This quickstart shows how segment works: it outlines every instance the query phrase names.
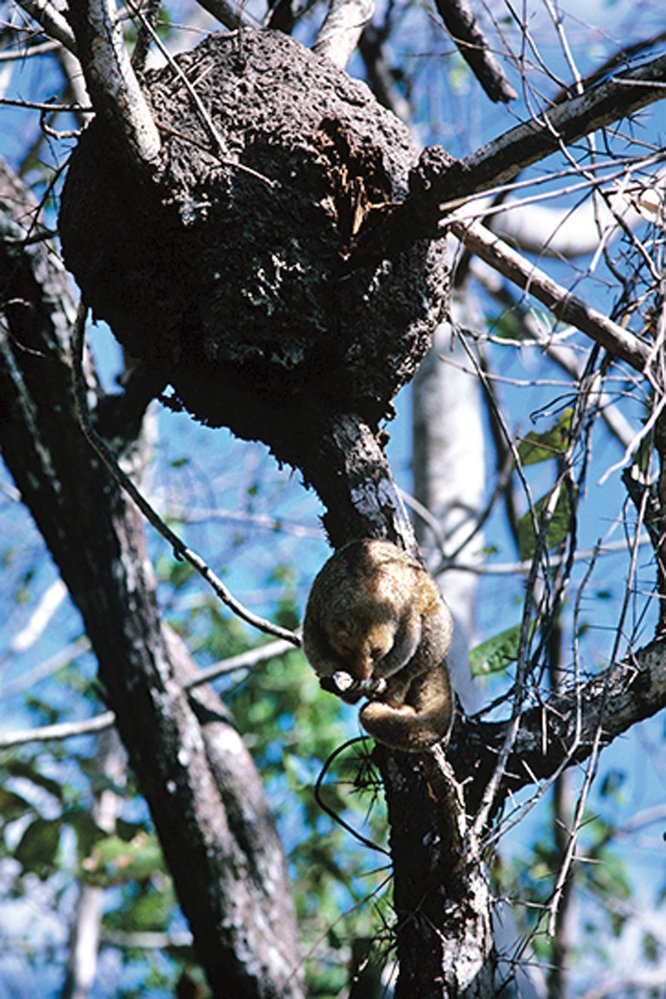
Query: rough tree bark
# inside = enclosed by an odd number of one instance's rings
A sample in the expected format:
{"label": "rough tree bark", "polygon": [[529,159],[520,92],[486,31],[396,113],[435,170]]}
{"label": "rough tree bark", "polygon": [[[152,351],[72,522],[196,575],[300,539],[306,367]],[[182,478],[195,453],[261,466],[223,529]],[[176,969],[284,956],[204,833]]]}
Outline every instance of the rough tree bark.
{"label": "rough tree bark", "polygon": [[20,183],[3,167],[0,173],[0,286],[2,290],[0,325],[0,444],[5,462],[48,545],[82,617],[99,663],[99,676],[138,781],[148,803],[182,909],[190,923],[196,951],[216,996],[264,997],[303,995],[294,919],[284,858],[254,765],[222,704],[209,688],[187,696],[182,683],[196,669],[182,643],[161,620],[140,517],[84,439],[76,417],[71,382],[69,339],[75,312],[68,277],[45,242],[26,246],[38,208]]}

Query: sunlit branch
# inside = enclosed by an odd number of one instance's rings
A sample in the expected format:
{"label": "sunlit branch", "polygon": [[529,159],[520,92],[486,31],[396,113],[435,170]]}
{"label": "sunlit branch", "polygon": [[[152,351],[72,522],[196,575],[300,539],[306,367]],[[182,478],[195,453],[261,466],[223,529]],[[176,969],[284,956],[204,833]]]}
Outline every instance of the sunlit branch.
{"label": "sunlit branch", "polygon": [[62,741],[79,736],[94,734],[109,728],[115,723],[115,715],[111,710],[99,715],[77,722],[68,722],[42,726],[17,732],[10,732],[0,736],[0,750],[28,744],[37,741]]}
{"label": "sunlit branch", "polygon": [[[548,355],[554,362],[576,382],[581,378],[583,365],[576,350],[564,342],[558,342],[558,338],[549,324],[545,323],[530,309],[519,303],[504,285],[499,274],[484,263],[476,262],[473,271],[474,276],[499,303],[509,309],[512,315],[517,315],[525,331],[525,337],[518,339],[487,337],[490,343],[500,342],[503,347],[512,344],[523,349],[531,345]],[[599,374],[598,385],[591,390],[596,393],[599,416],[624,449],[629,448],[635,437],[635,430],[617,406],[611,401],[611,397],[603,388],[605,379]],[[493,381],[498,376],[490,371],[487,376]]]}
{"label": "sunlit branch", "polygon": [[651,359],[651,351],[647,346],[620,326],[592,308],[554,281],[546,274],[519,254],[503,241],[479,223],[469,223],[462,221],[449,221],[450,228],[468,249],[550,309],[557,318],[580,329],[614,356],[624,360],[641,373],[647,374]]}
{"label": "sunlit branch", "polygon": [[666,55],[661,55],[648,63],[596,85],[590,89],[542,113],[541,119],[532,119],[505,133],[462,161],[460,166],[461,186],[470,187],[463,196],[492,184],[501,183],[515,176],[523,169],[557,150],[561,144],[567,145],[638,110],[666,97]]}
{"label": "sunlit branch", "polygon": [[10,644],[12,654],[25,652],[29,648],[39,639],[48,626],[56,612],[66,598],[67,590],[62,580],[59,576],[47,587],[34,608],[27,623],[14,637]]}
{"label": "sunlit branch", "polygon": [[51,52],[58,51],[61,47],[60,43],[54,40],[49,41],[33,45],[13,51],[0,52],[0,63],[5,62],[24,61],[31,58],[38,57]]}
{"label": "sunlit branch", "polygon": [[[77,722],[67,722],[35,727],[21,731],[10,732],[0,735],[0,750],[34,742],[63,741],[68,739],[92,734],[105,730],[115,724],[115,715],[111,710]],[[213,664],[189,677],[183,685],[184,689],[189,691],[230,673],[253,668],[269,660],[293,651],[294,645],[290,640],[279,640],[262,645]]]}
{"label": "sunlit branch", "polygon": [[121,28],[116,16],[114,0],[79,0],[70,6],[70,16],[76,37],[79,57],[83,67],[89,92],[97,110],[106,112],[122,133],[134,160],[141,165],[148,165],[155,161],[161,146],[159,133],[128,56]]}
{"label": "sunlit branch", "polygon": [[326,57],[341,68],[345,67],[357,46],[365,25],[370,21],[374,10],[374,0],[330,0],[328,12],[320,29],[313,47],[317,54]]}
{"label": "sunlit branch", "polygon": [[259,28],[260,24],[245,8],[244,0],[237,0],[233,3],[228,0],[198,0],[199,5],[207,11],[228,28],[232,30],[243,27]]}
{"label": "sunlit branch", "polygon": [[411,191],[405,202],[372,212],[361,234],[350,264],[351,268],[382,258],[419,239],[436,235],[439,224],[452,212],[464,205],[471,196],[509,182],[525,168],[568,146],[589,134],[666,97],[666,55],[661,55],[648,63],[596,85],[587,91],[538,114],[500,136],[463,160],[455,160],[440,147],[426,147],[411,179]]}
{"label": "sunlit branch", "polygon": [[198,672],[187,680],[184,685],[185,689],[189,690],[228,674],[240,670],[251,669],[267,660],[281,656],[294,649],[294,643],[289,640],[277,640],[220,661]]}
{"label": "sunlit branch", "polygon": [[47,35],[66,47],[73,54],[77,54],[77,43],[71,28],[64,16],[47,0],[16,0],[28,15],[42,27]]}

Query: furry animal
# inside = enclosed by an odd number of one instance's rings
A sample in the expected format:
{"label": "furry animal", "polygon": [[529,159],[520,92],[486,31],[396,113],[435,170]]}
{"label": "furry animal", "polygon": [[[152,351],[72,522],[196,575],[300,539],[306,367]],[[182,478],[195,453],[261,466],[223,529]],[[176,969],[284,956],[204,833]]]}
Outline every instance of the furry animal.
{"label": "furry animal", "polygon": [[414,558],[388,541],[366,539],[346,544],[327,561],[314,580],[307,603],[302,642],[306,657],[320,678],[321,687],[336,693],[351,704],[365,696],[370,698],[359,714],[362,725],[376,740],[393,748],[410,752],[420,751],[448,737],[453,713],[450,683],[445,657],[451,643],[452,623],[450,614],[427,570]]}

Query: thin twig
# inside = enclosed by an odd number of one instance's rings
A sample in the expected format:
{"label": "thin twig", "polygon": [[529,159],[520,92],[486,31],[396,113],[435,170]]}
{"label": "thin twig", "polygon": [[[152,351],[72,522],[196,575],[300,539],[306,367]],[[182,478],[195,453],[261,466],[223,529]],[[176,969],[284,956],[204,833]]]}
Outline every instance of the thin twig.
{"label": "thin twig", "polygon": [[219,578],[199,555],[184,544],[180,538],[166,525],[132,481],[120,467],[114,455],[106,443],[99,435],[92,424],[86,398],[86,389],[82,365],[85,322],[88,310],[85,302],[80,302],[73,330],[72,341],[73,384],[78,418],[85,437],[103,461],[116,481],[131,498],[151,524],[171,545],[176,556],[188,562],[206,581],[215,593],[232,612],[247,623],[261,631],[289,642],[296,647],[300,646],[300,639],[296,634],[257,616],[236,600]]}
{"label": "thin twig", "polygon": [[[70,738],[97,733],[115,724],[115,714],[111,710],[77,722],[66,722],[32,728],[0,735],[0,750],[26,744],[31,742],[62,741]],[[190,691],[219,677],[236,671],[250,669],[270,659],[283,655],[294,648],[290,640],[281,640],[262,645],[219,662],[190,676],[182,686],[186,691]],[[87,649],[70,647],[66,652],[72,655]]]}
{"label": "thin twig", "polygon": [[21,99],[14,99],[3,97],[0,100],[0,104],[9,106],[55,113],[92,114],[95,110],[90,106],[83,107],[77,104],[60,104],[45,102],[30,101]]}

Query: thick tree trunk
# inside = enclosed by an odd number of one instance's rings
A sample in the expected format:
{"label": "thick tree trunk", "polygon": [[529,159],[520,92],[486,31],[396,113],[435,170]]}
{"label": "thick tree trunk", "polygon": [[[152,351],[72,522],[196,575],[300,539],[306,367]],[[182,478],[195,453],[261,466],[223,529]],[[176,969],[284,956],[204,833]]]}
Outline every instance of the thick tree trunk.
{"label": "thick tree trunk", "polygon": [[161,620],[139,517],[83,437],[74,414],[68,346],[69,329],[75,312],[66,275],[44,244],[24,245],[35,206],[18,180],[3,168],[0,172],[0,278],[2,314],[0,329],[0,444],[6,462],[49,547],[83,619],[99,663],[99,675],[140,786],[150,809],[181,905],[192,930],[196,950],[215,996],[296,998],[302,994],[294,917],[282,851],[252,761],[221,703],[210,688],[189,697],[182,684],[195,668],[184,647]]}
{"label": "thick tree trunk", "polygon": [[391,829],[391,846],[394,868],[394,904],[397,922],[397,949],[399,966],[396,999],[489,999],[496,996],[495,983],[496,958],[493,944],[491,922],[491,897],[478,840],[471,837],[461,790],[440,754],[416,756],[382,751],[378,753],[383,776]]}

